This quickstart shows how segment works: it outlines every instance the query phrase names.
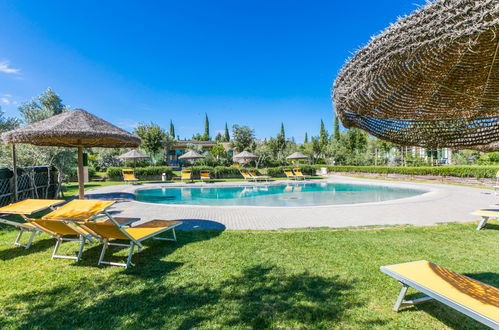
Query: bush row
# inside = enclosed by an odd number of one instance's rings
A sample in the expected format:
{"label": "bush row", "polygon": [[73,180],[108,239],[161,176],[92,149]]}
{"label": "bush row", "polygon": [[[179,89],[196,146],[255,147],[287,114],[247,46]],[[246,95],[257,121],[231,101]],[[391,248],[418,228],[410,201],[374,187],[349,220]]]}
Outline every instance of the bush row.
{"label": "bush row", "polygon": [[[294,166],[282,166],[278,167],[270,168],[267,169],[267,173],[269,176],[276,177],[285,177],[284,170],[285,169],[292,169],[296,167]],[[318,167],[317,166],[307,165],[300,165],[299,168],[301,168],[304,175],[315,175],[316,171]],[[324,166],[318,166],[321,167],[326,167]]]}
{"label": "bush row", "polygon": [[[144,179],[148,178],[153,179],[158,179],[161,177],[162,173],[166,173],[167,178],[171,178],[173,176],[173,172],[171,168],[167,166],[151,166],[147,167],[139,167],[135,168],[135,173],[140,179]],[[112,180],[122,180],[122,169],[127,167],[109,167],[107,170],[107,176]]]}
{"label": "bush row", "polygon": [[[193,174],[193,178],[200,178],[200,170],[209,170],[212,178],[220,179],[223,178],[242,178],[239,169],[232,167],[227,167],[219,166],[215,167],[205,166],[195,166],[186,168],[192,170]],[[165,166],[163,167],[143,167],[135,168],[135,174],[141,179],[146,179],[155,180],[161,178],[162,173],[166,173],[167,178],[170,179],[173,177],[173,172],[171,168]],[[108,167],[107,174],[108,178],[118,181],[122,179],[122,169],[125,167]],[[252,169],[259,175],[261,174],[257,169]]]}
{"label": "bush row", "polygon": [[421,175],[449,176],[460,177],[489,178],[495,178],[496,174],[499,170],[499,166],[452,166],[452,165],[433,167],[428,166],[424,167],[394,167],[372,166],[335,166],[315,165],[316,168],[327,167],[329,172],[344,172],[367,173],[390,174]]}

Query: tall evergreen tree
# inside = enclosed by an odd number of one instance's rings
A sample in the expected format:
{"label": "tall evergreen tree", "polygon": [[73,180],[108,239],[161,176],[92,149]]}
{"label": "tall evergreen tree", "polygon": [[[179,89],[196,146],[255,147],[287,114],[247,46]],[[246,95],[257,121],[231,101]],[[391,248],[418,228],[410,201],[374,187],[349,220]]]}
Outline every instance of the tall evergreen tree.
{"label": "tall evergreen tree", "polygon": [[339,141],[340,137],[340,133],[339,120],[337,116],[335,114],[334,123],[334,140]]}
{"label": "tall evergreen tree", "polygon": [[286,139],[284,125],[285,124],[281,123],[280,135],[284,141]]}
{"label": "tall evergreen tree", "polygon": [[210,136],[209,127],[209,120],[207,115],[205,112],[205,120],[204,129],[203,140],[207,141],[211,140]]}
{"label": "tall evergreen tree", "polygon": [[224,136],[223,138],[224,142],[229,142],[230,140],[229,130],[227,125],[227,121],[225,124],[225,129]]}
{"label": "tall evergreen tree", "polygon": [[170,127],[169,134],[174,140],[175,138],[175,132],[174,123],[173,125],[172,120],[170,120]]}
{"label": "tall evergreen tree", "polygon": [[308,134],[306,131],[305,134],[304,143],[308,143]]}
{"label": "tall evergreen tree", "polygon": [[320,130],[319,141],[322,146],[325,146],[328,142],[328,133],[325,127],[323,120],[321,118],[321,125]]}

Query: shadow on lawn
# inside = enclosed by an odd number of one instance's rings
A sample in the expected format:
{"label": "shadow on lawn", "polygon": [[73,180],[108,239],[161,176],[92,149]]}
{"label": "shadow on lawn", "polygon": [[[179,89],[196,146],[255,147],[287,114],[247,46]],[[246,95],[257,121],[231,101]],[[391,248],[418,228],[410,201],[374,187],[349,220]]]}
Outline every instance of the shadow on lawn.
{"label": "shadow on lawn", "polygon": [[[414,312],[414,310],[421,310],[431,315],[448,326],[453,329],[488,329],[487,327],[457,311],[437,301],[431,300],[431,301],[415,305],[401,310],[401,312]],[[482,273],[470,273],[462,274],[469,277],[495,287],[499,287],[499,274],[490,272],[486,272]],[[421,293],[414,293],[406,297],[407,300],[410,300],[423,297],[425,295]]]}
{"label": "shadow on lawn", "polygon": [[[227,276],[227,279],[218,282],[189,277],[187,280],[181,277],[171,279],[172,274],[163,278],[159,276],[152,279],[137,278],[116,274],[106,279],[89,278],[81,282],[45,290],[42,289],[9,297],[10,304],[5,310],[7,315],[16,315],[17,320],[15,324],[4,324],[15,328],[60,327],[105,328],[157,328],[161,327],[184,329],[203,327],[267,328],[272,327],[299,328],[331,328],[342,316],[345,311],[351,308],[362,305],[360,298],[351,293],[352,283],[333,277],[324,277],[314,276],[307,273],[290,274],[285,270],[272,265],[258,264],[241,270],[237,275]],[[28,308],[20,310],[14,309],[21,304],[29,304]],[[169,270],[181,266],[175,263]],[[184,276],[190,271],[187,266]],[[152,263],[146,267],[155,267]]]}

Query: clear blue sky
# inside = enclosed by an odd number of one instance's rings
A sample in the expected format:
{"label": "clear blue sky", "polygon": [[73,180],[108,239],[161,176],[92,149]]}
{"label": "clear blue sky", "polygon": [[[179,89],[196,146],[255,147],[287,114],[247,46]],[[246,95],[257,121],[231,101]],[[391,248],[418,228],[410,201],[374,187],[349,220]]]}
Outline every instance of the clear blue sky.
{"label": "clear blue sky", "polygon": [[190,138],[194,133],[202,132],[205,112],[209,115],[212,136],[223,129],[225,123],[252,126],[259,138],[275,135],[283,121],[288,135],[301,142],[306,131],[310,135],[318,134],[320,119],[324,119],[328,129],[332,131],[333,115],[330,93],[336,75],[346,60],[352,53],[399,16],[405,15],[423,4],[425,0],[300,1],[69,1],[2,0],[0,5],[0,104],[8,116],[18,116],[17,105],[52,87],[71,108],[83,108],[130,131],[139,122],[154,122],[167,129],[171,118],[181,138]]}

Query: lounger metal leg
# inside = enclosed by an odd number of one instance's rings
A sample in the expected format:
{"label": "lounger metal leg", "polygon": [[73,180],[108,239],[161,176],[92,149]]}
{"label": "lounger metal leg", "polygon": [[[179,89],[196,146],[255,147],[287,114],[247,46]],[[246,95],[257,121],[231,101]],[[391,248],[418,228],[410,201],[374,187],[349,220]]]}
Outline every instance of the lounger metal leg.
{"label": "lounger metal leg", "polygon": [[[56,244],[51,259],[57,258],[64,259],[68,259],[80,261],[81,257],[84,247],[85,241],[85,237],[81,236],[77,239],[72,239],[64,238],[60,236],[59,235],[56,239]],[[78,251],[77,256],[73,256],[57,255],[57,252],[59,248],[63,241],[76,241],[80,242],[80,246]]]}
{"label": "lounger metal leg", "polygon": [[126,264],[125,269],[126,269],[130,266],[132,258],[134,247],[134,243],[132,242],[131,241],[129,253]]}
{"label": "lounger metal leg", "polygon": [[103,241],[103,246],[99,259],[98,264],[99,266],[102,262],[103,264],[103,260],[105,253],[105,252],[108,246],[108,241],[109,240],[105,239]]}
{"label": "lounger metal leg", "polygon": [[404,301],[405,296],[409,287],[405,284],[400,282],[402,285],[402,287],[396,302],[393,309],[394,311],[398,312],[401,306],[415,305],[416,304],[428,301],[434,299],[428,296],[412,300],[410,300]]}
{"label": "lounger metal leg", "polygon": [[[112,243],[107,240],[103,240],[103,247],[99,260],[98,265],[103,264],[115,266],[120,266],[126,268],[130,266],[132,260],[133,252],[135,244],[132,241],[130,244]],[[110,245],[117,246],[129,247],[129,252],[126,263],[118,263],[105,261],[103,260],[108,246],[112,246]]]}
{"label": "lounger metal leg", "polygon": [[26,248],[24,249],[28,249],[31,245],[35,235],[36,235],[37,232],[35,231],[30,231],[31,233],[29,238],[27,244],[24,244],[20,243],[20,239],[21,239],[24,232],[25,232],[29,230],[20,229],[19,234],[18,234],[14,243],[15,246],[20,246]]}
{"label": "lounger metal leg", "polygon": [[480,230],[484,228],[489,218],[484,216],[478,225],[476,229],[476,230]]}
{"label": "lounger metal leg", "polygon": [[406,293],[408,289],[408,286],[404,284],[401,285],[403,285],[400,292],[396,302],[393,309],[394,311],[398,312],[400,307],[402,304],[403,300],[405,297]]}
{"label": "lounger metal leg", "polygon": [[174,241],[176,242],[177,240],[175,230],[173,227],[172,230],[173,238],[154,237],[151,239],[157,240],[170,241]]}

